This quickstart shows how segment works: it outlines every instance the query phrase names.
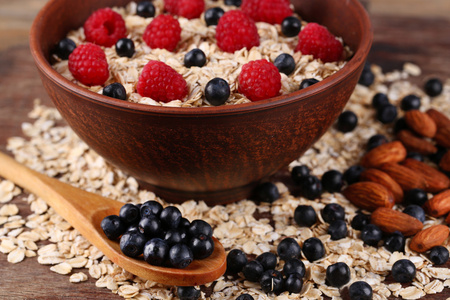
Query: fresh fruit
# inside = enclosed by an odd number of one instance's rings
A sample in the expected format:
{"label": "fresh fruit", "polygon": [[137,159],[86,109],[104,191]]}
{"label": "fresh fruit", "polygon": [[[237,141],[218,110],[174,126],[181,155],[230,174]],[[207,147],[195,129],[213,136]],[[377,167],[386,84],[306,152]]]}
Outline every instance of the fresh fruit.
{"label": "fresh fruit", "polygon": [[131,58],[135,52],[135,47],[134,43],[131,39],[125,38],[121,38],[116,42],[115,47],[117,55],[121,57],[126,57]]}
{"label": "fresh fruit", "polygon": [[304,264],[300,259],[295,259],[295,258],[286,261],[283,267],[283,272],[285,276],[292,274],[297,274],[301,276],[299,277],[304,277],[306,272],[306,268]]}
{"label": "fresh fruit", "polygon": [[421,222],[424,223],[425,221],[425,214],[424,210],[420,206],[413,204],[406,206],[404,210],[403,209],[403,213],[407,214],[417,219]]}
{"label": "fresh fruit", "polygon": [[277,259],[276,255],[270,252],[265,252],[257,256],[255,260],[259,262],[263,266],[264,270],[266,270],[275,269],[277,264]]}
{"label": "fresh fruit", "polygon": [[167,260],[170,248],[169,244],[165,241],[159,238],[153,238],[148,240],[145,245],[143,250],[144,260],[148,263],[152,265],[159,266],[163,266],[166,261]]}
{"label": "fresh fruit", "polygon": [[125,224],[119,216],[115,215],[111,215],[104,218],[101,223],[101,227],[107,238],[111,240],[115,240],[119,238],[125,231],[126,230],[126,226]]}
{"label": "fresh fruit", "polygon": [[402,110],[406,112],[406,111],[413,110],[417,110],[420,108],[421,104],[421,99],[417,96],[412,94],[404,97],[401,101],[400,106]]}
{"label": "fresh fruit", "polygon": [[285,75],[289,75],[294,71],[295,67],[295,61],[293,57],[289,54],[285,53],[282,53],[275,59],[274,64],[276,66],[280,73],[284,73]]}
{"label": "fresh fruit", "polygon": [[218,25],[218,23],[219,19],[223,16],[225,12],[224,11],[221,7],[213,7],[205,11],[204,17],[205,23],[208,25],[206,26]]}
{"label": "fresh fruit", "polygon": [[338,287],[338,288],[346,284],[350,281],[351,274],[348,265],[342,262],[338,262],[327,267],[326,272],[326,284],[334,287]]}
{"label": "fresh fruit", "polygon": [[127,96],[126,91],[123,85],[119,83],[113,83],[103,88],[102,94],[109,97],[115,98],[121,100],[126,100]]}
{"label": "fresh fruit", "polygon": [[214,242],[210,236],[207,236],[203,234],[200,234],[200,235],[192,237],[187,244],[192,251],[195,260],[196,259],[203,259],[208,257],[213,253],[214,249]]}
{"label": "fresh fruit", "polygon": [[404,117],[407,124],[409,128],[410,128],[418,134],[424,137],[428,137],[432,138],[436,134],[437,126],[433,119],[427,114],[416,109],[411,109],[406,111]]}
{"label": "fresh fruit", "polygon": [[303,246],[303,250],[302,250],[305,257],[311,262],[322,258],[325,254],[325,248],[321,240],[315,237],[311,237],[304,241]]}
{"label": "fresh fruit", "polygon": [[419,206],[423,206],[428,199],[428,196],[426,192],[422,189],[414,188],[416,189],[411,189],[405,192],[404,197],[404,202],[407,204],[415,204]]}
{"label": "fresh fruit", "polygon": [[405,240],[405,236],[401,233],[402,232],[396,231],[386,238],[384,242],[384,246],[388,251],[392,252],[392,253],[396,251],[399,252],[404,252],[406,239]]}
{"label": "fresh fruit", "polygon": [[263,202],[267,202],[271,203],[277,200],[280,196],[279,191],[277,187],[274,183],[270,182],[265,182],[263,183],[258,185],[254,190],[254,194],[255,200]]}
{"label": "fresh fruit", "polygon": [[169,259],[171,265],[175,268],[183,269],[190,265],[193,260],[194,260],[194,256],[192,251],[187,245],[183,244],[179,243],[181,244],[176,244],[170,248],[169,253],[168,259]]}
{"label": "fresh fruit", "polygon": [[364,167],[363,167],[359,165],[352,165],[354,166],[350,166],[343,174],[343,178],[345,182],[349,185],[357,182],[360,180],[360,176],[363,171],[364,171]]}
{"label": "fresh fruit", "polygon": [[400,259],[393,264],[392,269],[392,277],[393,275],[395,281],[402,283],[405,283],[410,282],[415,278],[416,272],[416,268],[415,266],[410,260],[406,259]]}
{"label": "fresh fruit", "polygon": [[361,165],[366,168],[378,167],[383,164],[389,162],[394,163],[403,161],[406,157],[407,152],[405,148],[401,142],[397,141],[393,141],[388,143],[383,144],[371,150],[364,155],[361,160]]}
{"label": "fresh fruit", "polygon": [[244,266],[242,270],[244,277],[248,280],[252,282],[258,282],[261,276],[264,271],[264,267],[262,265],[259,261],[254,260],[249,262]]}
{"label": "fresh fruit", "polygon": [[247,257],[245,253],[241,250],[237,249],[232,249],[227,255],[226,261],[227,263],[227,272],[231,274],[236,274],[241,271],[243,267],[247,264]]}
{"label": "fresh fruit", "polygon": [[388,142],[388,140],[386,136],[382,134],[376,134],[372,136],[371,136],[368,141],[367,144],[367,150],[369,151],[383,144],[389,143]]}
{"label": "fresh fruit", "polygon": [[331,238],[331,240],[337,240],[345,238],[347,234],[347,225],[345,221],[343,220],[337,220],[333,222],[332,222],[329,227],[327,232],[330,234]]}
{"label": "fresh fruit", "polygon": [[[290,6],[290,1],[286,0],[259,0],[257,15],[257,19],[254,21],[265,22],[271,24],[281,24],[283,20],[287,17],[292,16],[293,12]],[[244,7],[241,8],[244,9]]]}
{"label": "fresh fruit", "polygon": [[137,231],[129,231],[125,233],[124,233],[120,239],[120,248],[123,254],[127,256],[135,258],[139,256],[143,253],[144,247],[147,241],[145,237],[141,232]]}
{"label": "fresh fruit", "polygon": [[393,130],[395,134],[402,130],[409,129],[404,118],[405,117],[400,117],[402,118],[399,118],[395,121]]}
{"label": "fresh fruit", "polygon": [[303,177],[300,186],[301,195],[306,198],[312,200],[318,198],[322,193],[322,184],[320,180],[317,176],[311,175],[310,175]]}
{"label": "fresh fruit", "polygon": [[354,112],[350,111],[343,111],[339,116],[337,122],[337,130],[338,130],[345,133],[353,131],[356,127],[358,123],[358,118]]}
{"label": "fresh fruit", "polygon": [[378,93],[374,95],[372,99],[372,106],[377,110],[386,105],[390,103],[387,95],[383,93]]}
{"label": "fresh fruit", "polygon": [[109,8],[101,8],[92,13],[89,17],[85,22],[83,26],[86,41],[96,44],[101,46],[110,47],[116,43],[120,39],[125,37],[127,32],[126,28],[125,23],[121,15]]}
{"label": "fresh fruit", "polygon": [[216,38],[218,47],[223,51],[231,53],[246,47],[249,51],[253,46],[259,46],[259,36],[255,22],[251,19],[240,10],[232,10],[225,13],[219,20],[216,30]]}
{"label": "fresh fruit", "polygon": [[159,202],[152,200],[148,201],[147,201],[141,205],[140,210],[141,217],[145,217],[150,215],[154,215],[159,217],[160,214],[163,209],[163,207]]}
{"label": "fresh fruit", "polygon": [[308,78],[303,80],[302,80],[299,86],[299,90],[304,89],[314,84],[319,82],[320,81],[314,78]]}
{"label": "fresh fruit", "polygon": [[294,258],[299,258],[301,251],[300,245],[298,243],[295,239],[291,238],[285,238],[278,244],[277,248],[277,252],[280,259],[285,260],[285,261]]}
{"label": "fresh fruit", "polygon": [[286,278],[284,281],[284,289],[290,294],[292,293],[299,294],[303,286],[303,281],[302,277],[298,274],[297,273],[293,273],[286,276]]}
{"label": "fresh fruit", "polygon": [[80,45],[76,48],[73,51],[69,56],[68,65],[70,71],[74,78],[83,84],[88,86],[103,85],[109,77],[109,71],[106,56],[101,47],[94,44],[88,43]]}
{"label": "fresh fruit", "polygon": [[372,85],[375,79],[375,76],[371,69],[371,65],[367,62],[366,62],[363,69],[359,79],[358,82],[358,84],[368,87]]}
{"label": "fresh fruit", "polygon": [[171,15],[167,15],[161,14],[154,18],[146,28],[144,32],[142,37],[143,39],[149,47],[154,49],[156,48],[165,49],[169,51],[173,52],[177,46],[181,38],[181,28],[178,20]]}
{"label": "fresh fruit", "polygon": [[177,288],[177,295],[180,300],[196,300],[200,298],[201,292],[200,290],[195,288],[196,287],[188,286],[180,286],[178,287]]}
{"label": "fresh fruit", "polygon": [[250,294],[244,293],[246,294],[242,294],[235,299],[237,300],[254,300],[253,296],[250,295]]}
{"label": "fresh fruit", "polygon": [[244,95],[252,101],[257,101],[277,96],[279,94],[281,87],[281,76],[277,68],[270,62],[264,59],[251,61],[242,66],[242,70],[238,77],[239,92]]}
{"label": "fresh fruit", "polygon": [[140,218],[140,208],[135,205],[130,203],[126,203],[128,204],[123,205],[120,210],[119,213],[119,217],[128,225],[138,222]]}
{"label": "fresh fruit", "polygon": [[260,279],[260,282],[261,288],[265,293],[269,293],[274,292],[272,293],[278,294],[282,292],[284,287],[284,281],[282,276],[280,272],[276,270],[266,270],[262,275]]}
{"label": "fresh fruit", "polygon": [[364,226],[370,223],[370,216],[363,213],[359,213],[355,215],[352,220],[351,223],[352,228],[356,230],[362,230]]}
{"label": "fresh fruit", "polygon": [[310,227],[315,224],[317,220],[317,216],[315,211],[313,207],[312,206],[304,205],[300,205],[295,209],[294,214],[294,219],[296,223],[300,226]]}
{"label": "fresh fruit", "polygon": [[[183,243],[187,244],[193,240],[198,238],[196,237],[192,237],[189,241],[188,236],[186,229],[182,228],[177,228],[175,229],[170,229],[166,230],[164,236],[164,240],[171,246],[178,243]],[[189,244],[189,247],[194,251],[193,247],[195,247],[198,245],[193,245]],[[194,253],[194,257],[200,259],[202,259],[199,257],[195,257],[195,253]],[[215,245],[211,245],[212,249]],[[205,236],[202,236],[203,239],[205,239]]]}
{"label": "fresh fruit", "polygon": [[444,225],[433,225],[416,234],[412,239],[409,246],[411,250],[421,253],[425,252],[434,247],[442,245],[449,235],[449,228]]}
{"label": "fresh fruit", "polygon": [[136,14],[144,18],[151,18],[155,16],[155,8],[152,2],[150,1],[142,1],[138,3],[136,7]]}
{"label": "fresh fruit", "polygon": [[327,191],[331,193],[338,192],[340,192],[343,185],[344,184],[343,179],[343,174],[340,172],[336,170],[329,170],[323,174],[321,179],[322,187]]}
{"label": "fresh fruit", "polygon": [[284,18],[282,22],[281,23],[281,30],[284,36],[289,37],[293,37],[298,35],[301,29],[301,20],[294,16],[289,16],[285,18]]}
{"label": "fresh fruit", "polygon": [[372,213],[371,218],[371,223],[376,225],[384,232],[388,233],[392,233],[396,231],[400,232],[406,236],[411,236],[422,230],[423,226],[422,222],[415,218],[405,213],[399,211],[384,207],[379,207]]}
{"label": "fresh fruit", "polygon": [[223,79],[221,78],[212,78],[207,84],[205,88],[205,97],[208,102],[212,105],[217,106],[224,104],[228,99],[231,93],[229,84]]}
{"label": "fresh fruit", "polygon": [[188,232],[191,237],[199,237],[200,235],[204,235],[207,237],[212,237],[213,233],[213,230],[210,224],[205,221],[200,219],[196,219],[191,222],[189,227],[188,228]]}
{"label": "fresh fruit", "polygon": [[200,49],[197,48],[193,49],[187,53],[186,54],[184,58],[184,63],[185,67],[190,68],[194,66],[199,67],[201,67],[205,65],[206,61],[206,56],[204,52]]}
{"label": "fresh fruit", "polygon": [[234,6],[239,7],[241,6],[241,2],[243,1],[239,0],[225,0],[224,3],[225,5],[230,6]]}
{"label": "fresh fruit", "polygon": [[437,78],[432,78],[428,79],[424,86],[424,90],[428,96],[433,97],[435,97],[441,94],[443,90],[443,85],[441,80]]}
{"label": "fresh fruit", "polygon": [[396,119],[398,114],[397,109],[397,107],[391,104],[386,104],[378,109],[377,112],[376,117],[381,123],[386,124],[392,123]]}
{"label": "fresh fruit", "polygon": [[205,8],[205,1],[203,0],[178,0],[176,6],[176,15],[184,17],[188,19],[190,19],[199,18],[203,12]]}
{"label": "fresh fruit", "polygon": [[301,185],[302,182],[306,176],[310,175],[310,171],[308,167],[305,165],[299,165],[301,166],[296,166],[292,168],[291,173],[291,177],[294,182],[299,185]]}
{"label": "fresh fruit", "polygon": [[382,238],[382,232],[380,228],[377,225],[373,224],[368,224],[363,227],[361,231],[361,238],[365,244],[376,247],[381,240]]}
{"label": "fresh fruit", "polygon": [[321,212],[322,217],[325,222],[330,223],[331,223],[337,220],[344,220],[345,216],[345,212],[344,208],[340,205],[336,203],[330,203],[325,206]]}
{"label": "fresh fruit", "polygon": [[346,188],[342,192],[345,197],[356,206],[360,208],[372,211],[380,207],[392,208],[395,202],[392,194],[387,188],[380,184],[375,182],[366,181],[362,182],[358,182],[350,185]]}
{"label": "fresh fruit", "polygon": [[436,265],[440,265],[444,264],[448,261],[449,257],[449,252],[447,248],[443,246],[436,246],[432,248],[429,255],[430,260]]}
{"label": "fresh fruit", "polygon": [[146,237],[150,238],[157,237],[162,237],[163,228],[158,216],[153,215],[149,215],[141,218],[139,222],[139,229],[141,233],[143,233]]}
{"label": "fresh fruit", "polygon": [[[168,206],[162,210],[160,214],[160,219],[161,223],[164,227],[169,229],[172,228],[177,228],[181,220],[182,215],[180,211],[177,207],[173,206]],[[191,225],[192,227],[192,222]]]}
{"label": "fresh fruit", "polygon": [[63,39],[59,41],[55,47],[54,52],[54,54],[63,60],[68,60],[69,56],[77,46],[76,45],[74,41],[68,38],[63,38]]}
{"label": "fresh fruit", "polygon": [[350,300],[371,300],[373,296],[373,294],[372,287],[367,283],[363,281],[356,281],[351,284],[349,288],[349,294]]}

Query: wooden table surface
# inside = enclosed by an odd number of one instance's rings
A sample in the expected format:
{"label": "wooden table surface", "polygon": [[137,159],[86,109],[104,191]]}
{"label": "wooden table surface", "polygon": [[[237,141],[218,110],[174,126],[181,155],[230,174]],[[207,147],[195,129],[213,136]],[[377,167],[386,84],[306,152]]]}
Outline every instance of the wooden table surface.
{"label": "wooden table surface", "polygon": [[[374,28],[374,44],[369,58],[370,62],[381,65],[385,71],[401,68],[404,62],[414,62],[422,68],[423,73],[416,81],[422,82],[431,75],[446,79],[450,77],[450,0],[372,0],[369,8]],[[27,120],[27,115],[31,109],[35,98],[40,98],[45,105],[52,105],[42,86],[28,48],[28,31],[34,17],[40,8],[45,4],[46,0],[0,0],[0,150],[5,151],[7,137],[21,136],[21,123]],[[76,284],[69,283],[68,276],[59,275],[50,271],[48,266],[38,264],[36,259],[28,258],[16,265],[6,262],[6,255],[0,254],[0,299],[122,299],[108,290],[95,287],[95,280],[91,279],[84,283]],[[19,198],[12,201],[19,206],[21,214],[25,216],[30,213],[29,207]],[[441,295],[430,295],[422,299],[447,299],[450,295],[450,289],[445,289]]]}

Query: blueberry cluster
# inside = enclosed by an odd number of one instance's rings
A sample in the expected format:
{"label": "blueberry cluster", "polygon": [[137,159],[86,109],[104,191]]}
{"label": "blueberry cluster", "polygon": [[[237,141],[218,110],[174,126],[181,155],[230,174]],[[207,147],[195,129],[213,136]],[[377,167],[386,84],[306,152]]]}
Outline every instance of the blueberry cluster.
{"label": "blueberry cluster", "polygon": [[152,265],[179,268],[185,268],[195,259],[203,259],[209,257],[212,253],[214,249],[214,242],[212,238],[213,231],[211,226],[206,222],[202,220],[195,220],[191,222],[183,217],[178,208],[174,206],[168,206],[163,208],[161,204],[155,201],[148,201],[141,205],[136,205],[129,203],[125,204],[120,210],[119,215],[111,215],[104,218],[101,223],[101,227],[108,238],[112,240],[116,240],[120,239],[120,248],[123,253],[130,257],[138,257],[142,255],[145,261]]}

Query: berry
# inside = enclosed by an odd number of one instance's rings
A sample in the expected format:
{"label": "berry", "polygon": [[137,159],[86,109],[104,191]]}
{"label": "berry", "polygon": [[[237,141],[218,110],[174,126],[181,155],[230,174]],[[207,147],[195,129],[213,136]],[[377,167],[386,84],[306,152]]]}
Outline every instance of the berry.
{"label": "berry", "polygon": [[284,282],[284,289],[290,293],[300,293],[301,290],[303,285],[303,281],[301,276],[299,276],[299,274],[294,273],[287,276]]}
{"label": "berry", "polygon": [[283,267],[283,272],[285,276],[287,276],[291,274],[297,274],[301,276],[299,277],[304,277],[306,272],[306,269],[304,264],[300,259],[296,259],[294,258],[285,262],[285,263]]}
{"label": "berry", "polygon": [[301,183],[306,176],[310,175],[310,171],[308,167],[305,165],[302,165],[293,167],[291,173],[291,177],[293,181],[297,184],[301,184]]}
{"label": "berry", "polygon": [[433,97],[437,96],[441,94],[443,90],[443,86],[442,81],[441,81],[437,78],[431,78],[425,83],[424,88],[425,92],[428,96]]}
{"label": "berry", "polygon": [[294,219],[296,223],[300,226],[310,227],[315,224],[317,220],[317,216],[315,211],[313,207],[311,206],[304,205],[300,205],[295,209],[294,214]]}
{"label": "berry", "polygon": [[243,1],[239,0],[225,0],[224,3],[225,5],[230,6],[234,6],[239,7],[241,6],[241,2]]}
{"label": "berry", "polygon": [[177,19],[170,15],[165,15],[161,14],[154,18],[151,22],[146,28],[143,35],[143,39],[150,48],[158,48],[165,49],[169,51],[173,52],[181,38],[181,28],[179,23]]}
{"label": "berry", "polygon": [[182,229],[180,228],[184,228],[187,229],[190,225],[190,221],[187,219],[183,217],[182,217],[180,221],[180,223],[178,227],[178,228]]}
{"label": "berry", "polygon": [[[164,240],[171,246],[178,243],[183,243],[187,244],[188,242],[188,236],[186,230],[177,228],[178,229],[170,229],[165,232],[164,236]],[[191,250],[194,251],[192,248],[191,246]]]}
{"label": "berry", "polygon": [[322,184],[319,178],[315,176],[311,175],[307,175],[309,176],[304,177],[300,186],[301,194],[306,198],[310,200],[313,200],[319,197],[322,193]]}
{"label": "berry", "polygon": [[192,238],[188,243],[189,248],[192,250],[195,259],[203,259],[208,257],[213,253],[214,249],[214,242],[211,237],[205,236],[207,235],[200,234],[199,236],[195,237]]}
{"label": "berry", "polygon": [[326,274],[326,284],[334,287],[338,287],[338,288],[346,284],[350,281],[350,270],[347,264],[346,264],[342,262],[338,262],[327,267]]}
{"label": "berry", "polygon": [[140,209],[141,217],[145,217],[150,215],[154,215],[159,217],[160,214],[163,209],[162,205],[156,201],[152,200],[143,203]]}
{"label": "berry", "polygon": [[165,10],[170,13],[170,14],[175,15],[177,14],[178,0],[164,0],[164,10]]}
{"label": "berry", "polygon": [[421,101],[419,97],[415,95],[411,94],[406,96],[401,100],[401,104],[400,105],[402,110],[405,111],[416,109],[419,109],[421,105]]}
{"label": "berry", "polygon": [[144,67],[138,81],[136,88],[139,94],[144,97],[149,97],[157,101],[168,102],[178,99],[183,99],[188,93],[188,89],[187,84],[183,76],[176,72],[174,69],[162,62],[150,60]]}
{"label": "berry", "polygon": [[281,54],[275,59],[274,64],[276,66],[280,73],[284,73],[285,75],[289,75],[294,71],[295,67],[295,62],[294,58],[290,55],[286,53],[282,53],[284,54]]}
{"label": "berry", "polygon": [[123,205],[120,210],[119,213],[119,217],[123,220],[125,224],[132,224],[138,222],[140,218],[140,209],[135,205],[130,203],[126,203],[128,204]]}
{"label": "berry", "polygon": [[311,262],[322,258],[325,254],[325,248],[321,240],[315,237],[311,237],[304,241],[303,246],[303,250],[302,250],[305,257]]}
{"label": "berry", "polygon": [[264,22],[271,24],[281,24],[283,20],[287,17],[291,16],[294,13],[290,7],[290,1],[284,0],[259,0],[259,4],[257,14],[257,21]]}
{"label": "berry", "polygon": [[74,41],[68,38],[64,38],[58,42],[54,50],[54,54],[63,60],[67,60],[76,47],[76,45]]}
{"label": "berry", "polygon": [[92,13],[89,17],[85,22],[83,26],[86,40],[87,41],[101,46],[110,47],[116,43],[120,39],[125,37],[127,32],[125,22],[121,15],[109,8],[102,8]]}
{"label": "berry", "polygon": [[320,81],[314,78],[310,78],[302,80],[299,86],[299,89],[303,89],[308,87],[314,84],[319,82]]}
{"label": "berry", "polygon": [[349,167],[343,174],[343,178],[345,182],[349,185],[359,181],[361,173],[365,170],[364,169],[363,167],[358,165],[356,165]]}
{"label": "berry", "polygon": [[253,46],[259,46],[259,36],[257,28],[254,21],[247,16],[240,10],[232,10],[225,13],[219,20],[216,30],[216,38],[218,47],[223,51],[231,53],[246,47],[249,51]]}
{"label": "berry", "polygon": [[372,300],[373,294],[372,288],[371,287],[368,283],[361,281],[357,281],[353,283],[352,283],[349,288],[349,294],[350,300]]}
{"label": "berry", "polygon": [[352,220],[351,223],[352,228],[356,230],[362,230],[362,228],[366,225],[370,223],[370,216],[362,213],[359,213],[355,215]]}
{"label": "berry", "polygon": [[406,206],[402,213],[405,213],[417,219],[423,223],[425,222],[425,213],[423,209],[419,206],[415,204],[411,204],[407,206]]}
{"label": "berry", "polygon": [[344,208],[340,205],[336,203],[331,203],[326,205],[323,209],[321,213],[323,220],[328,223],[331,223],[337,220],[344,220],[345,216],[345,212]]}
{"label": "berry", "polygon": [[161,237],[162,235],[162,225],[158,217],[154,215],[147,215],[149,216],[142,217],[140,221],[139,222],[139,228],[140,232],[144,234],[145,236],[149,238],[156,237]]}
{"label": "berry", "polygon": [[368,224],[363,227],[361,231],[361,238],[365,244],[376,247],[381,239],[382,239],[382,232],[380,228],[376,225],[372,224]]}
{"label": "berry", "polygon": [[368,141],[367,144],[367,150],[369,151],[379,146],[388,142],[388,140],[385,135],[380,134],[376,134],[372,136],[371,136]]}
{"label": "berry", "polygon": [[384,243],[384,247],[389,251],[393,253],[393,252],[397,251],[398,252],[404,252],[405,246],[405,239],[404,235],[400,232],[396,231],[385,239]]}
{"label": "berry", "polygon": [[338,61],[341,59],[343,52],[343,47],[340,41],[336,39],[334,35],[329,32],[327,28],[316,23],[311,22],[306,25],[300,32],[298,36],[299,41],[295,51],[300,51],[304,55],[312,55],[316,59],[320,59],[324,62],[329,62]]}
{"label": "berry", "polygon": [[116,215],[111,215],[104,218],[101,223],[101,227],[107,238],[111,240],[115,240],[119,238],[126,230],[126,227],[124,223],[120,217]]}
{"label": "berry", "polygon": [[253,296],[250,295],[250,294],[244,293],[246,294],[242,294],[235,299],[237,300],[254,300]]}
{"label": "berry", "polygon": [[72,76],[81,83],[88,86],[103,85],[109,77],[109,72],[108,65],[105,53],[100,46],[89,43],[78,46],[69,56],[68,65]]}
{"label": "berry", "polygon": [[404,195],[404,202],[407,204],[414,204],[420,206],[424,205],[427,200],[428,200],[428,196],[426,192],[422,189],[417,188],[406,191]]}
{"label": "berry", "polygon": [[232,249],[227,255],[226,262],[227,260],[227,272],[231,274],[238,274],[247,263],[247,258],[245,254],[242,250],[236,249]]}
{"label": "berry", "polygon": [[256,201],[267,202],[271,203],[277,200],[280,196],[279,191],[276,185],[270,182],[266,182],[257,186],[254,191],[254,196]]}
{"label": "berry", "polygon": [[408,129],[408,126],[404,117],[402,117],[398,119],[397,120],[394,124],[394,128],[393,130],[395,134],[396,134],[402,130],[407,129]]}
{"label": "berry", "polygon": [[280,272],[276,270],[267,270],[261,275],[260,282],[261,288],[265,293],[269,293],[272,292],[276,294],[280,294],[283,290],[284,284],[283,278]]}
{"label": "berry", "polygon": [[436,265],[440,265],[444,264],[448,261],[449,257],[449,252],[447,248],[443,246],[436,246],[432,248],[429,255],[430,260]]}
{"label": "berry", "polygon": [[208,82],[205,88],[205,97],[208,102],[212,105],[217,106],[224,104],[228,99],[231,93],[229,84],[224,79],[220,78],[214,78]]}
{"label": "berry", "polygon": [[224,14],[224,10],[222,8],[218,7],[214,7],[205,11],[204,18],[207,25],[208,26],[217,25],[219,20],[223,15]]}
{"label": "berry", "polygon": [[281,30],[283,34],[287,37],[293,37],[298,35],[300,31],[301,27],[301,22],[297,17],[291,16],[287,16],[281,23]]}
{"label": "berry", "polygon": [[386,124],[392,123],[396,119],[398,114],[397,111],[397,107],[391,104],[386,104],[377,110],[377,114],[376,117],[381,123]]}
{"label": "berry", "polygon": [[331,193],[338,192],[340,192],[343,185],[343,174],[340,172],[336,170],[329,170],[323,174],[321,180],[323,188],[327,191]]}
{"label": "berry", "polygon": [[376,93],[372,99],[372,106],[376,109],[378,110],[379,109],[385,105],[389,104],[389,100],[386,94],[382,93]]}
{"label": "berry", "polygon": [[408,152],[406,158],[411,158],[416,160],[419,161],[423,162],[424,160],[424,156],[421,154],[417,152]]}
{"label": "berry", "polygon": [[416,272],[416,268],[415,266],[410,260],[406,259],[400,259],[393,264],[392,269],[392,277],[393,275],[395,281],[402,283],[405,283],[410,282],[415,278]]}
{"label": "berry", "polygon": [[300,246],[296,240],[292,238],[286,238],[281,241],[277,247],[277,252],[280,259],[285,260],[285,261],[293,258],[297,258],[300,256],[301,250]]}
{"label": "berry", "polygon": [[203,12],[205,8],[205,1],[203,0],[177,0],[176,15],[178,15],[186,18],[189,19],[199,18]]}
{"label": "berry", "polygon": [[138,3],[136,9],[136,14],[144,18],[151,18],[155,16],[155,8],[151,1],[142,1]]}
{"label": "berry", "polygon": [[177,288],[177,295],[180,300],[196,300],[200,298],[201,292],[200,290],[192,286],[180,286],[178,287]]}
{"label": "berry", "polygon": [[188,232],[191,237],[199,237],[200,235],[204,235],[208,237],[212,237],[213,231],[213,230],[210,224],[205,221],[198,219],[196,219],[190,223],[190,225],[188,229]]}
{"label": "berry", "polygon": [[277,68],[270,62],[262,58],[261,60],[251,61],[242,66],[242,70],[238,77],[239,87],[239,92],[244,95],[252,101],[257,101],[277,96],[281,88],[281,76]]}
{"label": "berry", "polygon": [[242,11],[253,20],[256,22],[258,21],[258,14],[259,4],[259,0],[242,0],[241,11]]}
{"label": "berry", "polygon": [[148,263],[152,265],[159,266],[163,266],[168,256],[169,251],[170,247],[168,243],[165,241],[159,238],[153,238],[146,242],[146,243],[143,250],[144,260]]}
{"label": "berry", "polygon": [[181,213],[179,209],[177,207],[173,206],[168,206],[162,210],[160,214],[160,220],[162,225],[166,228],[177,228],[181,220]]}
{"label": "berry", "polygon": [[375,78],[375,76],[371,70],[371,68],[370,64],[366,62],[359,79],[358,82],[358,84],[369,87],[374,82]]}
{"label": "berry", "polygon": [[260,262],[264,269],[264,270],[275,269],[277,264],[277,259],[276,255],[270,252],[265,252],[256,257],[256,261]]}
{"label": "berry", "polygon": [[332,240],[338,240],[346,237],[347,233],[347,226],[345,221],[343,220],[337,220],[333,222],[332,222],[329,227],[328,230],[328,234],[330,234]]}
{"label": "berry", "polygon": [[258,282],[261,276],[264,271],[263,267],[259,261],[254,260],[249,262],[244,266],[242,270],[244,277],[248,280],[252,282]]}
{"label": "berry", "polygon": [[120,239],[120,248],[123,253],[127,256],[135,258],[136,257],[140,256],[143,252],[146,241],[147,241],[145,237],[141,232],[137,231],[129,231],[125,233],[124,233]]}
{"label": "berry", "polygon": [[185,269],[193,260],[194,258],[193,253],[189,247],[187,245],[180,243],[181,244],[176,244],[170,248],[168,257],[171,265],[175,268]]}
{"label": "berry", "polygon": [[358,123],[358,118],[354,112],[350,111],[343,111],[338,118],[337,125],[337,130],[338,130],[344,133],[353,131],[356,127]]}
{"label": "berry", "polygon": [[126,57],[131,58],[135,52],[135,47],[134,42],[130,39],[126,38],[122,38],[117,41],[115,47],[117,55],[121,57]]}
{"label": "berry", "polygon": [[113,83],[103,88],[102,94],[109,97],[115,98],[121,100],[126,100],[127,97],[125,88],[124,87],[121,83]]}

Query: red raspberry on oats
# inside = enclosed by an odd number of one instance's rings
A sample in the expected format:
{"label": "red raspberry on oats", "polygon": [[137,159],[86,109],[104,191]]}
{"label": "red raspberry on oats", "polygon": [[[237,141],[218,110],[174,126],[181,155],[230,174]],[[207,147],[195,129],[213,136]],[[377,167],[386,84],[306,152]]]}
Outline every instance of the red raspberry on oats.
{"label": "red raspberry on oats", "polygon": [[205,4],[204,0],[179,0],[178,2],[177,15],[184,17],[188,19],[192,19],[200,17],[205,8]]}
{"label": "red raspberry on oats", "polygon": [[343,53],[343,46],[341,42],[337,40],[335,36],[329,32],[327,28],[316,23],[309,23],[299,32],[299,39],[298,44],[295,51],[300,51],[304,55],[313,55],[313,57],[317,59],[321,59],[324,63],[329,62],[339,61],[342,57]]}
{"label": "red raspberry on oats", "polygon": [[241,7],[241,11],[255,21],[258,21],[259,17],[258,16],[258,12],[260,0],[242,0]]}
{"label": "red raspberry on oats", "polygon": [[165,63],[158,61],[150,60],[144,67],[137,84],[136,88],[138,93],[142,96],[151,98],[154,100],[164,102],[169,102],[173,100],[181,100],[188,95],[188,88],[185,79],[176,71]]}
{"label": "red raspberry on oats", "polygon": [[78,46],[70,55],[68,61],[69,69],[75,79],[81,83],[88,86],[103,85],[109,77],[109,72],[108,65],[105,53],[100,46],[90,43],[89,43]]}
{"label": "red raspberry on oats", "polygon": [[173,52],[181,38],[181,28],[179,23],[177,19],[170,15],[159,15],[154,18],[148,26],[147,26],[143,35],[143,39],[149,47],[154,49],[157,48],[165,49],[169,51]]}
{"label": "red raspberry on oats", "polygon": [[271,24],[281,24],[284,18],[292,15],[293,13],[292,9],[291,9],[289,0],[260,0],[259,4],[258,17],[258,21],[265,22]]}
{"label": "red raspberry on oats", "polygon": [[259,36],[257,28],[253,20],[251,19],[241,11],[237,10],[232,10],[225,13],[219,20],[216,30],[216,38],[218,47],[223,51],[232,53],[243,48],[250,49],[255,46],[259,46]]}
{"label": "red raspberry on oats", "polygon": [[177,14],[177,10],[178,4],[177,6],[178,0],[164,0],[164,7],[165,11],[166,11],[171,14],[175,15]]}
{"label": "red raspberry on oats", "polygon": [[252,61],[242,66],[242,70],[238,77],[239,88],[238,91],[244,95],[252,101],[257,101],[277,96],[281,88],[281,76],[277,68],[270,62],[264,59]]}
{"label": "red raspberry on oats", "polygon": [[126,28],[125,23],[121,15],[109,8],[104,8],[98,10],[91,14],[84,24],[84,30],[86,41],[97,44],[101,46],[110,47],[114,45],[119,39],[126,37],[127,32]]}

